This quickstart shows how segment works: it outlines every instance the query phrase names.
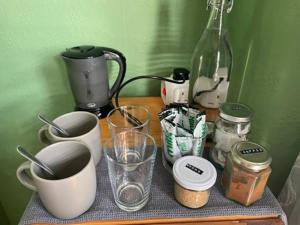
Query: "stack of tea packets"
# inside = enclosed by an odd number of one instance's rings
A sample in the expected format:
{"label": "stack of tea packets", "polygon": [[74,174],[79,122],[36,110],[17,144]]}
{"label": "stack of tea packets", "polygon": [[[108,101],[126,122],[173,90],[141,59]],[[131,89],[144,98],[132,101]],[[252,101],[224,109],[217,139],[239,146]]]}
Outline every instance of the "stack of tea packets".
{"label": "stack of tea packets", "polygon": [[167,161],[172,164],[179,158],[183,156],[188,155],[202,156],[203,149],[205,144],[206,130],[206,117],[205,113],[193,108],[180,104],[172,104],[159,113],[159,117],[162,130],[162,137],[164,149],[164,156]]}

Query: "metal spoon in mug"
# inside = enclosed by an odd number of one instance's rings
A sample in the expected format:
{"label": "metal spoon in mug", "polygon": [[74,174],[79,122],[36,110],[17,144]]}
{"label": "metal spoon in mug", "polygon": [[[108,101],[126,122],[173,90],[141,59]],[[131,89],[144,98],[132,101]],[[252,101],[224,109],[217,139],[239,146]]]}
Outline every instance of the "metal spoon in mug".
{"label": "metal spoon in mug", "polygon": [[46,164],[42,162],[34,156],[21,146],[20,145],[16,147],[18,148],[17,149],[18,153],[27,159],[34,163],[44,171],[48,173],[47,174],[51,175],[51,177],[57,178],[57,176],[54,171],[50,168]]}
{"label": "metal spoon in mug", "polygon": [[53,126],[53,128],[55,128],[59,133],[61,135],[64,137],[70,137],[71,135],[64,129],[58,126],[58,125],[51,121],[46,118],[40,114],[38,114],[38,118],[43,122],[49,125]]}

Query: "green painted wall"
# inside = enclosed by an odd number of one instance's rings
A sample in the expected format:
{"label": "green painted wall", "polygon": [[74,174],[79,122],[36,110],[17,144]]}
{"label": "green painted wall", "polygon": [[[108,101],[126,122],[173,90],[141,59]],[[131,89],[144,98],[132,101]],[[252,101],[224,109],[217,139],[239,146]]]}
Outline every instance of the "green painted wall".
{"label": "green painted wall", "polygon": [[273,160],[272,166],[273,170],[269,184],[276,195],[279,192],[293,163],[298,155],[300,143],[300,102],[298,101],[300,80],[300,47],[299,43],[300,37],[300,17],[300,1],[291,0],[283,1],[265,0],[263,1],[255,0],[249,1],[236,1],[235,7],[230,19],[231,33],[234,46],[235,62],[233,76],[233,81],[230,90],[230,99],[240,101],[249,104],[255,111],[252,130],[250,138],[268,148],[272,154]]}
{"label": "green painted wall", "polygon": [[0,201],[0,224],[3,225],[8,225],[9,223],[9,219],[8,221],[7,215]]}
{"label": "green painted wall", "polygon": [[[17,224],[31,193],[18,183],[15,177],[15,169],[24,160],[16,154],[15,147],[19,143],[36,153],[41,147],[36,134],[41,124],[36,118],[38,112],[46,113],[51,118],[73,109],[73,102],[63,63],[58,54],[68,47],[84,44],[113,47],[123,52],[127,59],[128,67],[126,79],[141,74],[168,74],[174,66],[188,66],[193,49],[207,21],[206,0],[88,0],[42,1],[38,0],[20,1],[8,1],[0,0],[0,38],[1,48],[0,67],[0,139],[1,143],[0,152],[0,201],[3,207],[0,218],[6,213],[12,225]],[[272,152],[274,160],[274,172],[271,179],[272,189],[278,192],[296,154],[300,141],[297,135],[300,125],[297,115],[300,111],[299,102],[291,102],[297,96],[296,87],[300,79],[297,73],[300,69],[297,40],[299,40],[300,31],[296,29],[300,24],[300,2],[294,0],[282,1],[276,0],[252,1],[237,1],[229,18],[230,29],[235,55],[235,64],[232,83],[230,90],[230,99],[242,101],[253,107],[255,114],[251,138],[267,146]],[[159,95],[159,82],[139,81],[124,89],[123,95]],[[111,65],[111,80],[115,78],[116,69],[115,65]]]}
{"label": "green painted wall", "polygon": [[[24,161],[16,152],[15,147],[20,144],[34,152],[38,151],[42,146],[38,141],[36,133],[41,125],[36,116],[38,112],[42,112],[52,118],[73,109],[73,102],[63,63],[58,54],[66,48],[83,44],[113,47],[124,53],[128,63],[128,70],[126,78],[142,74],[169,74],[173,66],[188,66],[194,46],[207,20],[206,4],[205,0],[150,0],[88,0],[42,1],[38,0],[20,1],[14,0],[10,1],[0,0],[0,41],[1,45],[0,70],[0,114],[1,118],[0,137],[1,141],[0,156],[0,199],[12,225],[16,224],[30,196],[31,192],[19,184],[15,176],[15,171],[18,165]],[[122,93],[126,95],[159,95],[160,82],[139,81],[127,87]],[[111,66],[112,73],[111,80],[115,78],[117,67]]]}

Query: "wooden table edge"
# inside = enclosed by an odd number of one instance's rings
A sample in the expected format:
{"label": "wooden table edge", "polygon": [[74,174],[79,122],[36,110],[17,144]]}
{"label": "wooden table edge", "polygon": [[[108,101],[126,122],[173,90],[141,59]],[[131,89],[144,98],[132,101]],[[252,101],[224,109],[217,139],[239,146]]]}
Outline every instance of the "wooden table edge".
{"label": "wooden table edge", "polygon": [[[223,221],[224,222],[236,222],[236,223],[244,221],[263,221],[270,220],[279,221],[275,224],[283,224],[282,220],[280,219],[278,215],[251,216],[239,215],[234,216],[219,216],[203,217],[175,218],[166,218],[168,217],[162,218],[141,219],[129,220],[113,220],[115,219],[108,220],[104,220],[90,221],[75,223],[67,223],[67,225],[113,225],[142,224],[174,224],[181,223],[179,224],[185,223],[189,224],[202,223],[204,224],[210,222],[215,222],[221,225]],[[36,223],[30,225],[57,225],[59,224],[37,223]]]}

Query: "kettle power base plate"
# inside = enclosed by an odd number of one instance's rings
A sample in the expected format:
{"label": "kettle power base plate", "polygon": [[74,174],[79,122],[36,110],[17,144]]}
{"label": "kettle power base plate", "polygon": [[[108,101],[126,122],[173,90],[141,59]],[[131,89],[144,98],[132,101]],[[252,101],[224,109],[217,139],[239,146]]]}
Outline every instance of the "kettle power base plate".
{"label": "kettle power base plate", "polygon": [[76,106],[75,109],[75,111],[85,111],[95,114],[99,119],[106,118],[106,117],[111,110],[115,108],[114,107],[112,103],[113,102],[111,102],[106,105],[98,108],[92,109],[87,109],[81,108]]}

